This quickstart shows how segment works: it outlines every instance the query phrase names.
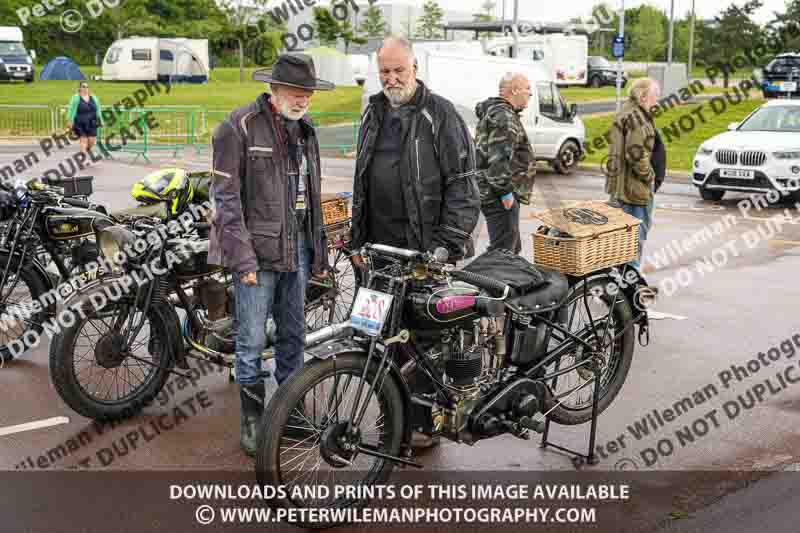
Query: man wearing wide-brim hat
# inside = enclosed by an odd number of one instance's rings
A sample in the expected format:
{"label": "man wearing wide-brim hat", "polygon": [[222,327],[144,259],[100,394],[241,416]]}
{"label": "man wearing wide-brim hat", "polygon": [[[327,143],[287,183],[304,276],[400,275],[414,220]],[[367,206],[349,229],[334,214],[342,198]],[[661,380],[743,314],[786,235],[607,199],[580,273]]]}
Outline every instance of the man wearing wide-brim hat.
{"label": "man wearing wide-brim hat", "polygon": [[271,313],[276,323],[275,378],[279,385],[302,366],[305,335],[304,305],[306,284],[310,274],[323,274],[327,264],[327,249],[322,228],[320,159],[318,138],[307,114],[312,96],[316,90],[332,90],[334,85],[316,78],[313,59],[302,54],[280,55],[272,70],[255,71],[253,79],[271,84],[271,94],[263,93],[252,103],[234,111],[215,130],[213,140],[214,215],[208,262],[226,267],[233,274],[238,325],[235,368],[241,401],[241,446],[248,455],[255,455],[257,424],[263,410],[265,388],[261,354],[266,345],[265,324]]}

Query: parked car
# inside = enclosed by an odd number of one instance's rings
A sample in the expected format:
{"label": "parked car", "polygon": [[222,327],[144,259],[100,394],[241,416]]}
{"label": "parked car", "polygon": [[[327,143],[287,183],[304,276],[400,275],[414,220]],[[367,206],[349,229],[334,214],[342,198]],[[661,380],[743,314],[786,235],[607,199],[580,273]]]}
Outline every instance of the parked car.
{"label": "parked car", "polygon": [[[588,61],[588,67],[587,84],[592,87],[597,88],[606,85],[616,86],[617,69],[605,58],[601,56],[589,56]],[[623,70],[622,75],[622,87],[625,87],[628,81],[627,75]]]}
{"label": "parked car", "polygon": [[762,84],[762,90],[765,98],[772,98],[780,96],[800,96],[800,54],[796,53],[786,53],[778,55],[764,67],[761,71],[763,79]]}
{"label": "parked car", "polygon": [[35,67],[33,62],[36,58],[35,50],[28,52],[23,43],[23,35],[21,29],[17,27],[8,27],[2,26],[0,29],[0,80],[23,80],[29,83],[33,82],[35,77]]}
{"label": "parked car", "polygon": [[766,192],[773,190],[800,199],[800,100],[777,99],[768,101],[750,114],[740,123],[731,123],[727,132],[717,135],[706,141],[699,147],[693,162],[693,184],[698,187],[701,196],[704,200],[719,201],[727,191],[752,192]]}

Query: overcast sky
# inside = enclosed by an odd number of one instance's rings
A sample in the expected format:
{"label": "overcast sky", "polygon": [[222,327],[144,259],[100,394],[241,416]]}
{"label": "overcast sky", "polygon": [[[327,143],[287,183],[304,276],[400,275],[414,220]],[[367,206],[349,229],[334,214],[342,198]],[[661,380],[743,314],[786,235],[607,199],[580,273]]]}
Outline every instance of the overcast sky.
{"label": "overcast sky", "polygon": [[[590,13],[593,6],[597,4],[597,0],[568,0],[559,2],[550,0],[519,0],[520,17],[533,21],[539,20],[556,22],[565,21],[574,16],[584,16]],[[743,5],[745,0],[696,0],[695,5],[697,17],[710,18],[732,3]],[[444,9],[479,12],[481,6],[485,0],[437,0]],[[785,0],[761,0],[764,5],[756,16],[756,20],[760,23],[764,23],[772,19],[774,11],[785,12]],[[625,8],[636,7],[644,3],[662,8],[669,16],[670,0],[625,0]],[[676,18],[691,10],[692,0],[674,0]],[[509,19],[513,8],[514,0],[506,0],[506,8]],[[504,0],[494,0],[496,4],[496,10],[499,18]],[[421,5],[425,0],[400,0],[405,3]],[[609,0],[609,4],[618,9],[621,4],[622,0]],[[382,3],[387,0],[378,0]]]}

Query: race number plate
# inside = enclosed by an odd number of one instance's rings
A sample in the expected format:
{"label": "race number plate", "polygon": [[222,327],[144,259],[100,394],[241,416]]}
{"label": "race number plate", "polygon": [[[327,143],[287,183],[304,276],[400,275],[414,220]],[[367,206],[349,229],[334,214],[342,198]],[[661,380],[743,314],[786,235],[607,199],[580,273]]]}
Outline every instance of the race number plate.
{"label": "race number plate", "polygon": [[393,296],[385,293],[363,288],[359,288],[352,310],[350,318],[353,327],[363,332],[369,336],[377,336],[381,330],[391,307]]}
{"label": "race number plate", "polygon": [[755,177],[754,171],[750,170],[728,169],[722,169],[720,173],[721,177],[726,178],[752,179],[756,178]]}

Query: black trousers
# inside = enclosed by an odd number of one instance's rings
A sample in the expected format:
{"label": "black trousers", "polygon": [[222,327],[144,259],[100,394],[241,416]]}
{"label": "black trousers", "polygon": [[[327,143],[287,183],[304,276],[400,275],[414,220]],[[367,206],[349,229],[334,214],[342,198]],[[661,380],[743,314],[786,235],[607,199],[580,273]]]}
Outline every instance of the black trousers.
{"label": "black trousers", "polygon": [[511,251],[515,254],[519,254],[521,250],[520,225],[520,210],[519,203],[515,200],[511,209],[507,211],[499,197],[490,204],[482,205],[481,210],[486,220],[490,243],[487,251],[498,249],[506,249]]}

